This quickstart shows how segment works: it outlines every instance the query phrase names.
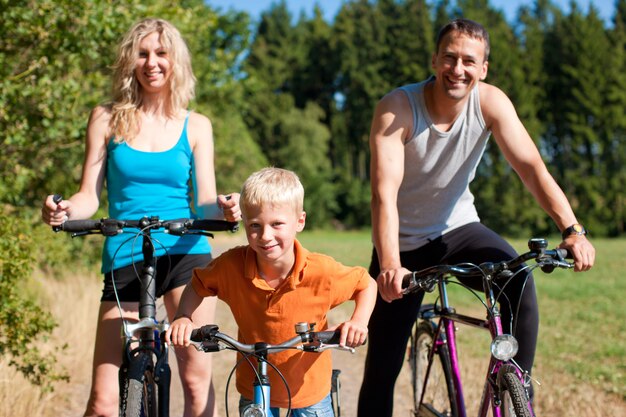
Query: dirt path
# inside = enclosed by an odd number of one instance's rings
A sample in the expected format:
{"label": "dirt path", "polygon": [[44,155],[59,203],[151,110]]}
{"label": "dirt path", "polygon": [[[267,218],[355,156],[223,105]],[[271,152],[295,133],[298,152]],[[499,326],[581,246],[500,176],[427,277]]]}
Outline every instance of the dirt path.
{"label": "dirt path", "polygon": [[[618,395],[609,395],[587,385],[580,384],[564,373],[550,373],[543,381],[543,386],[537,388],[537,414],[543,416],[558,416],[599,417],[603,416],[626,417],[626,403]],[[333,351],[334,366],[341,370],[341,411],[343,417],[356,417],[356,405],[361,382],[366,349],[361,347],[355,354]],[[234,354],[222,352],[214,355],[214,378],[221,417],[226,416],[224,396],[226,381],[234,363]],[[412,394],[408,366],[405,367],[396,384],[394,400],[394,417],[412,417]],[[482,385],[480,379],[484,374],[485,365],[479,360],[466,360],[464,375],[468,404],[477,404],[480,389]],[[236,327],[228,306],[219,301],[216,314],[216,322],[225,333],[236,334]],[[245,244],[243,233],[225,239],[221,236],[215,240],[214,250],[216,254],[234,245]],[[182,416],[182,402],[180,384],[177,378],[173,378],[172,397],[172,417]],[[230,416],[237,416],[236,407],[238,396],[232,380],[228,398]],[[330,313],[330,321],[336,323],[344,320],[351,307],[338,309]],[[545,368],[539,359],[537,366],[538,374]]]}
{"label": "dirt path", "polygon": [[[25,382],[14,382],[14,373],[7,374],[0,384],[0,417],[34,415],[45,417],[78,417],[82,415],[89,390],[91,367],[91,355],[97,310],[92,306],[97,305],[101,285],[99,276],[92,279],[78,276],[66,281],[48,279],[44,281],[46,287],[55,298],[61,293],[65,299],[73,300],[73,304],[53,303],[55,314],[61,324],[58,332],[70,346],[62,357],[67,357],[66,368],[72,377],[70,384],[60,383],[55,392],[41,396],[34,391],[26,397],[22,393],[30,386]],[[535,371],[543,385],[536,389],[536,407],[538,416],[615,417],[626,417],[626,403],[623,392],[611,395],[594,388],[591,384],[578,381],[565,372],[545,363],[539,357]],[[343,417],[356,417],[356,403],[361,381],[366,349],[361,347],[354,355],[344,352],[333,352],[335,367],[341,369],[341,404]],[[478,392],[481,387],[480,378],[484,376],[485,364],[469,355],[463,355],[463,372],[469,415],[475,415],[474,409],[478,401]],[[226,417],[224,395],[227,379],[234,363],[234,353],[230,352],[213,353],[214,379],[219,407],[220,417]],[[394,417],[411,417],[411,391],[408,369],[404,369],[396,385]],[[182,392],[173,352],[170,361],[172,366],[171,417],[181,417],[183,408]],[[228,306],[219,301],[215,321],[225,333],[236,334],[236,327]],[[230,237],[217,236],[214,245],[216,254],[232,246],[243,244],[244,236],[242,232]],[[228,400],[230,416],[237,416],[236,405],[238,398],[233,379],[229,388]],[[330,321],[336,323],[343,321],[350,310],[348,306],[331,312]],[[69,321],[62,318],[71,315],[81,319]],[[68,335],[76,338],[67,340]]]}

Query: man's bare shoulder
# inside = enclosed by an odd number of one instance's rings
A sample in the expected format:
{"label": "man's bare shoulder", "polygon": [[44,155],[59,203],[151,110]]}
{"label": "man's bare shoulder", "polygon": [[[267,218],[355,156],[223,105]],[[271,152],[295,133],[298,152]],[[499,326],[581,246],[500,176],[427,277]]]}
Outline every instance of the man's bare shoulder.
{"label": "man's bare shoulder", "polygon": [[482,113],[488,125],[495,120],[507,114],[508,112],[515,111],[510,99],[508,97],[499,87],[483,82],[479,83],[480,104]]}

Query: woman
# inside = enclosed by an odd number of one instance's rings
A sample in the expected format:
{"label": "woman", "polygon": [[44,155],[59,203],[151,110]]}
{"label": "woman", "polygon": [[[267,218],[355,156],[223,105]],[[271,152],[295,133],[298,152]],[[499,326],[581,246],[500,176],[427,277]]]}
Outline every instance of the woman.
{"label": "woman", "polygon": [[[192,205],[200,218],[223,218],[237,222],[240,218],[238,193],[229,199],[216,193],[211,122],[204,116],[186,109],[194,94],[195,78],[192,72],[190,54],[178,30],[168,22],[160,19],[145,19],[134,25],[120,43],[113,76],[113,101],[109,105],[95,107],[88,122],[85,160],[79,192],[56,205],[51,195],[46,198],[42,211],[42,219],[49,225],[58,225],[69,219],[83,219],[92,217],[98,208],[101,191],[106,177],[110,218],[138,219],[146,215],[155,215],[165,219],[194,217]],[[126,319],[137,319],[138,283],[132,262],[142,261],[140,243],[126,242],[127,236],[108,237],[104,245],[102,270],[105,276],[99,314],[93,369],[92,386],[85,416],[117,416],[119,404],[118,371],[121,363],[120,334],[121,319],[115,300],[112,276]],[[157,295],[162,295],[169,319],[173,320],[183,288],[190,278],[192,268],[206,265],[212,259],[207,238],[183,238],[162,234],[157,236]],[[184,416],[215,416],[215,403],[211,380],[210,356],[190,349],[178,349],[176,354],[185,397]],[[205,302],[193,319],[197,324],[213,322],[215,298]]]}

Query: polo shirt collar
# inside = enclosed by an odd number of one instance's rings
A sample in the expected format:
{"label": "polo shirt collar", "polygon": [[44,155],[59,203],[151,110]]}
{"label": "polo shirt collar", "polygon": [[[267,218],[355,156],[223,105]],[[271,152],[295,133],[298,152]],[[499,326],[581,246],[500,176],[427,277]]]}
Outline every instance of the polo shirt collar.
{"label": "polo shirt collar", "polygon": [[[293,291],[302,280],[305,267],[306,267],[309,251],[301,245],[297,239],[294,240],[295,260],[292,272],[288,278],[288,286]],[[256,258],[256,254],[252,248],[248,245],[245,254],[245,261],[244,274],[246,278],[252,280],[257,279],[262,280],[257,271]],[[254,284],[258,287],[260,285]]]}

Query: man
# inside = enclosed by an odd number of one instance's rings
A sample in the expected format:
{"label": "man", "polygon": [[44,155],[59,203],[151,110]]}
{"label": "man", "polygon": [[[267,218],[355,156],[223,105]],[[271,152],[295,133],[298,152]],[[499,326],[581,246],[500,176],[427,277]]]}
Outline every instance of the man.
{"label": "man", "polygon": [[[369,324],[370,332],[364,378],[359,400],[359,417],[375,416],[379,417],[392,416],[394,384],[402,366],[406,345],[423,296],[401,296],[401,278],[412,271],[443,263],[498,261],[514,257],[516,252],[501,237],[480,223],[469,185],[491,134],[507,160],[540,205],[552,218],[563,234],[562,246],[574,255],[576,272],[588,270],[594,264],[595,250],[586,237],[586,231],[578,222],[566,197],[548,171],[535,145],[519,119],[509,98],[498,88],[483,82],[488,73],[489,35],[480,24],[466,19],[457,19],[444,26],[439,33],[431,63],[436,75],[425,81],[393,90],[378,103],[373,119],[370,136],[373,238],[374,248],[369,274],[377,278],[379,297]],[[500,305],[507,333],[512,312],[516,312],[515,336],[521,344],[516,359],[523,369],[530,371],[533,363],[538,330],[538,311],[532,275],[525,285],[521,279],[510,283],[504,291],[508,301]]]}

